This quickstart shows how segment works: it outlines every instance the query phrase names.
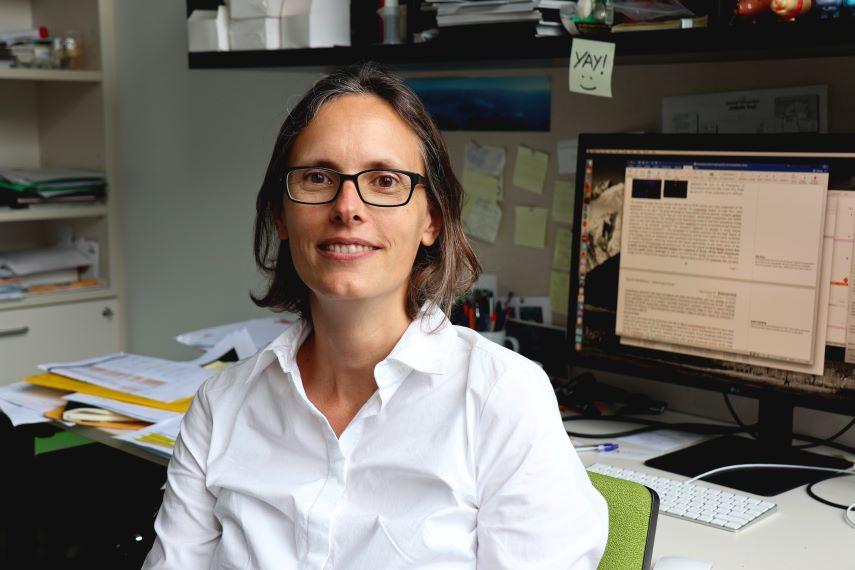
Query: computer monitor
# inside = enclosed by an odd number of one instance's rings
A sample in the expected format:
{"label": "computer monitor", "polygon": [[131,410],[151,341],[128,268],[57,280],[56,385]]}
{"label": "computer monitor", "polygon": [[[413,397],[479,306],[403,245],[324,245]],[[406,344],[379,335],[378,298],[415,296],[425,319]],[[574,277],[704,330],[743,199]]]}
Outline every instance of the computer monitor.
{"label": "computer monitor", "polygon": [[[604,371],[757,398],[760,406],[756,439],[737,436],[718,438],[648,461],[649,465],[690,476],[724,465],[743,463],[783,463],[846,467],[848,462],[793,448],[793,406],[855,415],[855,293],[850,297],[855,241],[855,137],[839,135],[676,135],[612,134],[579,136],[573,246],[567,332],[572,373]],[[716,476],[711,481],[768,496],[823,477],[822,473],[803,471],[733,471]]]}

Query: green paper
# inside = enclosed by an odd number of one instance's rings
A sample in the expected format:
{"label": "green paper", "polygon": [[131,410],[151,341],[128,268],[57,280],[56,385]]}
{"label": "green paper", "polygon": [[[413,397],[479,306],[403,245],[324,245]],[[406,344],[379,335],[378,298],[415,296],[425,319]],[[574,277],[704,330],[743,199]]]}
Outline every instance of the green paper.
{"label": "green paper", "polygon": [[553,312],[562,315],[567,315],[568,310],[570,278],[569,272],[550,271],[550,279],[549,290],[551,307]]}
{"label": "green paper", "polygon": [[462,183],[464,191],[472,197],[476,197],[491,201],[495,201],[499,199],[499,178],[472,170],[464,170]]}
{"label": "green paper", "polygon": [[611,89],[615,47],[613,43],[573,38],[569,66],[569,90],[573,92],[604,97],[612,97],[612,87]]}
{"label": "green paper", "polygon": [[571,270],[570,263],[572,252],[572,233],[570,229],[566,228],[559,228],[556,233],[556,238],[552,265],[556,269],[567,271]]}
{"label": "green paper", "polygon": [[513,184],[518,187],[538,194],[542,194],[548,165],[549,156],[546,152],[538,151],[518,144],[513,180]]}
{"label": "green paper", "polygon": [[562,223],[572,224],[573,219],[575,192],[575,181],[556,180],[554,186],[552,217],[554,221]]}
{"label": "green paper", "polygon": [[545,208],[522,206],[515,207],[515,219],[514,242],[517,245],[543,249],[545,245],[546,230],[549,210]]}

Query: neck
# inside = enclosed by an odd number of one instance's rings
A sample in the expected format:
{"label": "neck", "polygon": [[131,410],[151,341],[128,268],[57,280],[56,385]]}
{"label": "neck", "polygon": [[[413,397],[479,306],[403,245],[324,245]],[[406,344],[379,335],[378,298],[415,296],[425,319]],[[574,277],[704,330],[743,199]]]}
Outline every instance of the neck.
{"label": "neck", "polygon": [[298,365],[308,373],[303,379],[307,389],[323,400],[333,400],[361,407],[376,389],[374,367],[388,355],[400,339],[411,322],[406,312],[404,299],[387,300],[333,301],[322,300],[313,295],[310,300],[313,330],[311,336],[305,341],[298,354]]}

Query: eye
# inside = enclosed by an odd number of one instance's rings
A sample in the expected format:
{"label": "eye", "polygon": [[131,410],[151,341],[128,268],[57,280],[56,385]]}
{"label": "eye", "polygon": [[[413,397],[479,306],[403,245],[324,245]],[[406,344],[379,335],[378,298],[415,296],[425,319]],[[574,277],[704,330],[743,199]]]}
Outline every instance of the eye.
{"label": "eye", "polygon": [[396,188],[401,185],[400,177],[397,173],[384,171],[382,172],[374,172],[371,181],[372,186],[381,189],[389,189]]}
{"label": "eye", "polygon": [[302,180],[306,183],[312,185],[324,185],[329,184],[332,182],[331,178],[328,173],[318,170],[310,170],[303,173]]}

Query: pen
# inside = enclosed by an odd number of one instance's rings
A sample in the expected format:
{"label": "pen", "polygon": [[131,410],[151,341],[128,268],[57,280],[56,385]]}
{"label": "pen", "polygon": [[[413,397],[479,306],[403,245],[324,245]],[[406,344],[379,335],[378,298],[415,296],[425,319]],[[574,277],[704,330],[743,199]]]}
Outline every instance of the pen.
{"label": "pen", "polygon": [[574,446],[576,451],[597,451],[608,452],[613,451],[618,449],[619,445],[615,443],[607,443],[603,444],[589,445]]}

